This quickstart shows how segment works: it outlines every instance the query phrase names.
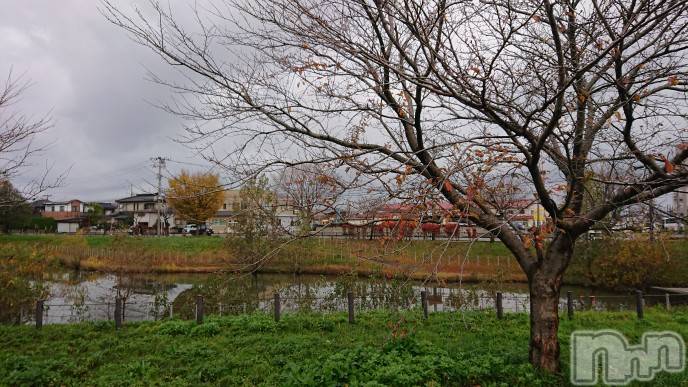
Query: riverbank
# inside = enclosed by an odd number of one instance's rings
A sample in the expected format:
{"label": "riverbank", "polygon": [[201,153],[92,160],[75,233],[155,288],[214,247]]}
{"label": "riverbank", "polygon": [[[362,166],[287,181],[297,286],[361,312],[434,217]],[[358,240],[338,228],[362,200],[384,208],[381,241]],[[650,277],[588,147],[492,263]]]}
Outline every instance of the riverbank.
{"label": "riverbank", "polygon": [[[41,331],[29,326],[0,326],[0,385],[273,385],[296,386],[335,385],[461,385],[557,386],[568,384],[570,332],[579,329],[616,329],[626,335],[632,343],[637,343],[643,332],[657,330],[677,331],[688,342],[688,309],[675,309],[670,314],[658,309],[648,309],[644,321],[638,321],[633,313],[580,312],[573,321],[561,320],[560,332],[563,376],[548,376],[538,373],[528,363],[528,316],[524,314],[507,314],[503,320],[497,320],[492,312],[435,313],[425,322],[418,311],[400,313],[386,312],[369,312],[358,315],[355,325],[348,324],[345,314],[286,314],[278,324],[270,316],[258,314],[229,317],[209,317],[202,326],[188,321],[129,323],[117,334],[111,322],[45,326]],[[653,382],[653,386],[677,386],[688,381],[688,371],[678,374],[661,373]]]}
{"label": "riverbank", "polygon": [[[480,282],[484,281],[525,282],[526,278],[505,246],[499,242],[395,241],[379,241],[336,239],[308,239],[294,240],[275,247],[268,258],[255,265],[243,263],[231,239],[216,237],[164,237],[25,235],[0,236],[0,257],[21,258],[76,269],[111,272],[202,273],[258,271],[268,273],[295,273],[308,274],[400,277],[418,280],[436,280],[440,282]],[[616,255],[623,244],[612,245],[607,241],[580,242],[564,282],[574,285],[590,285],[604,287],[605,278],[596,281],[595,271],[614,275],[615,269],[625,274],[632,274],[628,285],[685,286],[688,275],[688,240],[667,240],[657,248],[663,255],[658,262],[633,261],[622,257],[614,263],[617,267],[598,264],[607,261],[606,255]]]}

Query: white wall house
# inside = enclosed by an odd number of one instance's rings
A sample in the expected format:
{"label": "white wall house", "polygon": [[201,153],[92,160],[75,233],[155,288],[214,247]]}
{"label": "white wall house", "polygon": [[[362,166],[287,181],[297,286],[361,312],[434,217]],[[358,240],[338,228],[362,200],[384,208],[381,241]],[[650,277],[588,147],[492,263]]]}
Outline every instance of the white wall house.
{"label": "white wall house", "polygon": [[682,217],[688,217],[688,185],[687,187],[683,187],[677,191],[673,195],[673,206],[674,212],[677,216]]}
{"label": "white wall house", "polygon": [[[164,228],[167,220],[167,226],[171,227],[175,226],[175,220],[173,215],[166,211],[162,203],[158,203],[158,197],[156,193],[147,193],[145,194],[139,194],[122,199],[116,200],[117,206],[117,212],[119,216],[126,215],[131,216],[136,227],[145,232],[157,231],[159,221],[163,223]],[[160,212],[164,216],[159,216]]]}

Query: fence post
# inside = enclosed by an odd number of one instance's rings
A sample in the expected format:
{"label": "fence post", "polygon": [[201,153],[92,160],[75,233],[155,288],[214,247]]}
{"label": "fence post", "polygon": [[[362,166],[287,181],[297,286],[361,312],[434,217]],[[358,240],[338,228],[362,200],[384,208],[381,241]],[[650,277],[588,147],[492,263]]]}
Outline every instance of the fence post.
{"label": "fence post", "polygon": [[643,306],[643,293],[641,290],[637,290],[636,293],[636,307],[637,315],[638,319],[643,319],[644,315]]}
{"label": "fence post", "polygon": [[115,327],[117,330],[121,328],[122,324],[122,298],[120,297],[116,297],[115,304],[114,318],[115,322]]}
{"label": "fence post", "polygon": [[666,306],[666,310],[671,310],[671,300],[669,297],[669,293],[664,293],[664,303]]}
{"label": "fence post", "polygon": [[503,302],[502,304],[503,297],[501,292],[497,292],[496,296],[496,304],[497,318],[502,320],[503,316]]}
{"label": "fence post", "polygon": [[572,291],[567,291],[567,304],[568,320],[572,320],[574,315],[574,311],[573,298]]}
{"label": "fence post", "polygon": [[424,319],[427,319],[428,317],[428,310],[427,299],[427,295],[426,291],[421,291],[420,295],[421,297],[421,302],[423,313]]}
{"label": "fence post", "polygon": [[349,292],[347,293],[348,311],[348,315],[349,323],[352,324],[355,322],[354,309],[354,299],[353,292]]}
{"label": "fence post", "polygon": [[44,300],[37,300],[36,305],[35,318],[36,328],[40,329],[42,327],[43,323],[44,304]]}
{"label": "fence post", "polygon": [[173,304],[171,301],[169,304],[169,318],[172,319],[173,319]]}
{"label": "fence post", "polygon": [[279,322],[281,312],[280,297],[279,293],[275,293],[274,296],[274,318],[276,322]]}
{"label": "fence post", "polygon": [[196,320],[197,324],[201,324],[203,323],[204,315],[204,301],[203,296],[197,294],[196,299]]}

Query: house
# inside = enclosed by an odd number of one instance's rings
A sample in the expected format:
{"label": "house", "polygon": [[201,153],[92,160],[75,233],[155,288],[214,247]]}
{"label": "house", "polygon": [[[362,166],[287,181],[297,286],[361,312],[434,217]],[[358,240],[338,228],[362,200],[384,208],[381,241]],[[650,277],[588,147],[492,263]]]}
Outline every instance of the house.
{"label": "house", "polygon": [[688,217],[688,187],[683,187],[673,193],[673,214],[677,216],[683,218]]}
{"label": "house", "polygon": [[[242,205],[241,201],[240,190],[225,190],[223,203],[221,208],[216,212],[214,216],[207,221],[209,226],[215,234],[231,234],[235,233],[236,219],[235,221],[237,211],[241,211]],[[299,213],[289,202],[287,198],[278,198],[276,203],[269,209],[274,210],[275,218],[279,223],[280,231],[285,231],[290,234],[298,231],[299,223]]]}
{"label": "house", "polygon": [[116,212],[118,207],[117,204],[109,202],[97,202],[97,203],[103,210],[103,215],[108,218],[114,216]]}
{"label": "house", "polygon": [[208,224],[215,234],[229,234],[233,233],[236,222],[234,218],[236,209],[240,208],[241,199],[239,190],[225,190],[223,202],[221,208],[217,211],[213,217],[208,220]]}
{"label": "house", "polygon": [[57,222],[57,232],[61,234],[74,233],[78,231],[80,227],[84,225],[88,209],[88,205],[80,200],[76,199],[64,201],[43,201],[43,208],[39,211],[42,217],[55,219]]}
{"label": "house", "polygon": [[32,209],[32,214],[40,216],[44,212],[45,208],[45,204],[49,202],[49,200],[45,199],[40,199],[42,200],[38,200],[34,201],[30,204]]}
{"label": "house", "polygon": [[57,202],[47,201],[43,203],[43,210],[40,214],[44,217],[52,218],[56,220],[68,219],[85,217],[86,214],[89,208],[88,204],[74,198],[73,200]]}
{"label": "house", "polygon": [[34,202],[33,204],[34,212],[38,212],[42,217],[51,218],[56,220],[57,228],[57,233],[76,233],[80,228],[86,224],[87,216],[87,212],[89,208],[88,204],[78,199],[74,199],[67,201],[50,201],[46,200]]}
{"label": "house", "polygon": [[170,226],[174,225],[174,214],[164,205],[164,201],[160,200],[157,193],[143,193],[116,200],[117,206],[116,215],[118,219],[122,219],[129,218],[133,219],[133,225],[140,233],[147,234],[156,233],[159,221],[162,222],[164,232],[168,231]]}
{"label": "house", "polygon": [[300,228],[300,223],[301,219],[299,210],[293,205],[287,197],[278,197],[274,210],[275,215],[280,230],[289,234],[293,234],[298,232]]}
{"label": "house", "polygon": [[[32,206],[34,213],[47,218],[51,218],[57,220],[57,233],[76,233],[81,227],[88,226],[88,215],[93,207],[93,203],[89,203],[76,199],[67,201],[55,201],[41,200],[33,202]],[[113,203],[103,202],[98,202],[97,204],[103,208],[103,214],[107,223],[112,223],[115,213],[116,207]]]}

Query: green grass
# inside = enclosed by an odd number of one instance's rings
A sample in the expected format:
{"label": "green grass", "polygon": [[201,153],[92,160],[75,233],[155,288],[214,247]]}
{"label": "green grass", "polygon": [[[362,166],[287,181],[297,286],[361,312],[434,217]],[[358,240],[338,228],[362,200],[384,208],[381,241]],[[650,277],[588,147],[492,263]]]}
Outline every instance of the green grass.
{"label": "green grass", "polygon": [[[632,313],[581,312],[573,321],[562,320],[561,328],[563,375],[554,376],[541,374],[528,365],[528,316],[524,314],[507,314],[504,320],[497,320],[492,313],[436,313],[424,322],[418,312],[370,312],[359,315],[356,324],[349,325],[344,314],[314,315],[288,314],[277,324],[269,316],[260,314],[218,318],[210,317],[203,325],[182,321],[132,323],[116,334],[111,323],[89,323],[74,325],[51,325],[39,330],[26,326],[0,326],[0,384],[7,385],[261,385],[307,386],[324,385],[410,386],[414,385],[555,386],[568,384],[568,346],[570,333],[576,329],[618,329],[635,343],[644,332],[652,330],[674,330],[688,339],[688,310],[675,310],[671,315],[654,308],[647,311],[645,321],[638,321]],[[679,374],[660,374],[652,386],[688,386],[688,372]]]}
{"label": "green grass", "polygon": [[[125,247],[139,248],[151,251],[170,251],[181,252],[190,254],[223,249],[223,238],[202,236],[194,237],[172,237],[166,238],[144,237],[93,235],[83,237],[88,247],[93,248],[104,248],[102,249]],[[48,234],[44,235],[4,235],[0,236],[0,244],[11,243],[28,243],[40,247],[51,245],[63,245],[71,243],[75,238],[81,238],[71,235],[63,235]]]}

